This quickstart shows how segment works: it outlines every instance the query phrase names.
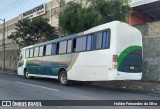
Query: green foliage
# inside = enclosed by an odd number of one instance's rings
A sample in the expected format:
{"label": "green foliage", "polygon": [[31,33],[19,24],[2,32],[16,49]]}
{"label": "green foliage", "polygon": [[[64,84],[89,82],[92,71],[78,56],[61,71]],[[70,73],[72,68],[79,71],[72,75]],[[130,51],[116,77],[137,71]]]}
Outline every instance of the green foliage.
{"label": "green foliage", "polygon": [[129,12],[131,9],[128,4],[128,0],[80,0],[79,2],[75,1],[68,3],[68,4],[65,9],[59,16],[59,22],[60,28],[63,33],[70,34],[77,33],[88,29],[101,24],[116,20],[122,21],[126,21],[127,16],[129,13]]}
{"label": "green foliage", "polygon": [[92,4],[90,6],[92,7],[96,10],[102,15],[105,20],[105,22],[109,22],[114,20],[118,20],[121,21],[126,22],[127,18],[128,15],[131,10],[130,6],[129,8],[128,0],[86,0],[88,1]]}
{"label": "green foliage", "polygon": [[21,47],[28,46],[34,44],[35,44],[42,41],[51,40],[58,37],[57,33],[56,35],[56,31],[55,27],[52,27],[52,26],[48,24],[48,20],[40,17],[39,17],[37,18],[36,18],[32,20],[28,19],[24,19],[19,21],[14,25],[16,26],[15,29],[17,31],[13,32],[9,37],[8,35],[8,39],[12,40],[12,42],[17,44]]}

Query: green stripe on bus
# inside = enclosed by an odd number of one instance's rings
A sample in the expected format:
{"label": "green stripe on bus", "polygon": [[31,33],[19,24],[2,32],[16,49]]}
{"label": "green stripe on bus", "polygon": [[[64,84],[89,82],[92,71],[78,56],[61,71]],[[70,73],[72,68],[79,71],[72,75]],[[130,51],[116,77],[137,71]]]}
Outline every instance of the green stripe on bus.
{"label": "green stripe on bus", "polygon": [[138,49],[142,49],[142,47],[140,46],[131,46],[127,48],[119,55],[118,60],[118,70],[123,60],[126,56],[127,55],[129,55],[127,54],[133,51]]}

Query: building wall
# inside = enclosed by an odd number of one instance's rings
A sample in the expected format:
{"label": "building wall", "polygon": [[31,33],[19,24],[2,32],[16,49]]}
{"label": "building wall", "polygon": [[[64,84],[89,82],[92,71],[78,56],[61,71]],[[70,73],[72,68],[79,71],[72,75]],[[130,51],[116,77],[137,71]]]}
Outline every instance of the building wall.
{"label": "building wall", "polygon": [[145,36],[160,36],[160,21],[156,21],[154,22],[148,23],[141,25],[133,25],[140,30],[144,37]]}
{"label": "building wall", "polygon": [[151,22],[151,18],[150,20],[149,16],[145,16],[141,13],[136,11],[137,12],[132,12],[132,13],[129,17],[129,22],[127,22],[131,25],[146,24],[144,23]]}
{"label": "building wall", "polygon": [[150,80],[156,81],[160,81],[160,66],[159,68],[160,64],[160,21],[155,22],[149,23],[142,25],[135,25],[136,29],[137,27],[141,32],[143,36],[143,57],[144,55],[143,60],[143,80],[147,81]]}

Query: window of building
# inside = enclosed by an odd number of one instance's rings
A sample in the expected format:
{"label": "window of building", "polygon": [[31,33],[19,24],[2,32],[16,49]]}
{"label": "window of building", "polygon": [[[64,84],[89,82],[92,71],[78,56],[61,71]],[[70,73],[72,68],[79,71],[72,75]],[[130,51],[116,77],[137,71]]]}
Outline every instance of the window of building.
{"label": "window of building", "polygon": [[55,43],[53,44],[52,45],[52,55],[58,54],[57,53],[57,44]]}
{"label": "window of building", "polygon": [[43,47],[42,45],[39,49],[39,56],[43,56]]}
{"label": "window of building", "polygon": [[34,51],[34,57],[38,57],[39,51],[39,47],[36,47]]}
{"label": "window of building", "polygon": [[95,43],[95,39],[94,34],[92,34],[88,36],[87,39],[87,50],[89,51],[90,50],[94,50]]}
{"label": "window of building", "polygon": [[81,38],[77,38],[76,41],[76,51],[84,51],[86,48],[86,37],[79,37]]}
{"label": "window of building", "polygon": [[102,39],[103,33],[102,32],[98,32],[96,38],[96,49],[101,49],[102,45]]}
{"label": "window of building", "polygon": [[26,52],[26,58],[30,57],[29,56],[29,49],[27,49]]}
{"label": "window of building", "polygon": [[66,47],[67,49],[66,45],[67,47],[67,41],[62,41],[64,42],[60,42],[59,49],[59,54],[67,53],[66,52]]}
{"label": "window of building", "polygon": [[72,40],[68,40],[67,47],[67,53],[71,53],[72,51]]}
{"label": "window of building", "polygon": [[51,52],[52,44],[48,44],[50,45],[46,45],[46,51],[45,55],[48,56],[46,55],[51,55]]}
{"label": "window of building", "polygon": [[34,57],[33,56],[34,49],[32,49],[34,48],[30,49],[30,57]]}
{"label": "window of building", "polygon": [[103,43],[102,48],[109,48],[109,32],[107,31],[103,33]]}

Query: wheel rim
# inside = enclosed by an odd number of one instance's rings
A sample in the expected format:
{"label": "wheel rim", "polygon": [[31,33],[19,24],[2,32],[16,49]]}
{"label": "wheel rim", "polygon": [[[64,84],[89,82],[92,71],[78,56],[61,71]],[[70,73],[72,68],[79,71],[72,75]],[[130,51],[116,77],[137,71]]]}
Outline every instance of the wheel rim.
{"label": "wheel rim", "polygon": [[67,75],[64,73],[62,73],[61,76],[61,83],[64,84],[66,83],[67,79]]}
{"label": "wheel rim", "polygon": [[26,78],[29,78],[28,73],[27,71],[26,74]]}

